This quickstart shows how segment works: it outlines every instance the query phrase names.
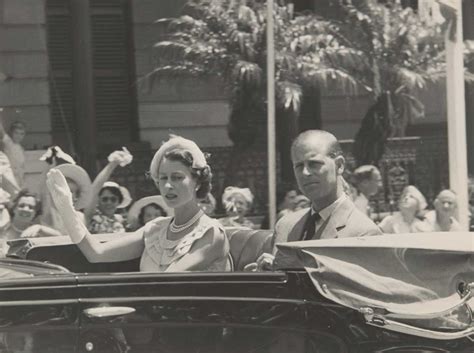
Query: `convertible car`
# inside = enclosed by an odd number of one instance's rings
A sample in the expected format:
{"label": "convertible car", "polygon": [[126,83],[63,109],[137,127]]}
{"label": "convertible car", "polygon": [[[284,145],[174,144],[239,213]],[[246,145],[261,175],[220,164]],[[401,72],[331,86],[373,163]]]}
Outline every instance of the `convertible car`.
{"label": "convertible car", "polygon": [[278,352],[298,353],[379,352],[474,352],[474,328],[472,314],[472,294],[474,290],[474,233],[462,233],[388,236],[296,242],[278,245],[282,268],[272,272],[241,272],[244,266],[272,248],[270,232],[233,229],[229,234],[235,271],[226,273],[157,273],[137,271],[137,261],[103,264],[90,264],[66,237],[26,239],[10,242],[9,257],[0,260],[0,352],[161,352],[257,353]]}

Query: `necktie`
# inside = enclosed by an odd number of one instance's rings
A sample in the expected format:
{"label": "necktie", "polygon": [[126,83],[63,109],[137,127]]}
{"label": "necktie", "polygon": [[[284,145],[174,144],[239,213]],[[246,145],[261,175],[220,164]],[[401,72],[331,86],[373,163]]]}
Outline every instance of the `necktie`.
{"label": "necktie", "polygon": [[316,224],[321,218],[321,217],[319,213],[315,213],[309,216],[304,228],[302,240],[311,240],[315,234]]}

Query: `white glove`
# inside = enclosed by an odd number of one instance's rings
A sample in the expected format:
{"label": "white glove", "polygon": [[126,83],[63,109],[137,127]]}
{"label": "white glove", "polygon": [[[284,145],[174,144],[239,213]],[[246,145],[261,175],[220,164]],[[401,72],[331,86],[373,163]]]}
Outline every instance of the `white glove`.
{"label": "white glove", "polygon": [[122,150],[115,151],[111,153],[108,157],[108,161],[111,162],[116,162],[122,167],[123,167],[131,163],[133,159],[133,157],[126,147],[122,147]]}
{"label": "white glove", "polygon": [[73,243],[79,244],[88,233],[88,231],[83,222],[77,217],[76,212],[73,206],[72,195],[68,185],[64,176],[59,170],[53,168],[48,173],[46,182],[52,198],[57,210],[61,217],[64,225]]}

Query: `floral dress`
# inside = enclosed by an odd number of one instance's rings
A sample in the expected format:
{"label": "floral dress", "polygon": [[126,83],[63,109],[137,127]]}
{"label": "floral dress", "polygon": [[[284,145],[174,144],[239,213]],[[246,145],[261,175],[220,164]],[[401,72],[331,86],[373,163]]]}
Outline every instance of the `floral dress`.
{"label": "floral dress", "polygon": [[[143,229],[143,234],[145,249],[142,256],[140,266],[140,271],[147,271],[160,272],[164,271],[174,262],[176,262],[189,252],[192,246],[197,240],[201,239],[208,230],[213,227],[217,227],[220,231],[224,232],[224,230],[216,220],[204,215],[199,219],[198,223],[193,230],[181,238],[176,240],[167,240],[167,229],[173,217],[159,217],[147,223]],[[204,271],[231,271],[231,265],[229,255],[229,244],[226,237],[224,252],[224,256],[218,259],[208,266]]]}
{"label": "floral dress", "polygon": [[115,214],[111,217],[104,214],[98,209],[97,209],[92,217],[88,228],[91,234],[108,233],[114,233],[125,232],[125,223],[124,219],[121,215]]}

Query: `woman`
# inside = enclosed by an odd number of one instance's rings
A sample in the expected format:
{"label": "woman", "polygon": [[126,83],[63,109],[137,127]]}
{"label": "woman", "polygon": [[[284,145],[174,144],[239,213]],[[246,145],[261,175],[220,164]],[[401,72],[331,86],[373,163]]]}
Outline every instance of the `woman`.
{"label": "woman", "polygon": [[410,185],[405,187],[400,197],[398,206],[400,211],[390,216],[385,217],[379,225],[384,233],[411,233],[432,231],[432,227],[425,221],[422,213],[427,206],[426,200],[422,193],[414,186]]}
{"label": "woman", "polygon": [[24,123],[19,121],[14,122],[10,125],[9,134],[6,133],[4,127],[3,117],[0,117],[0,138],[2,141],[2,149],[4,153],[8,158],[16,183],[20,188],[23,187],[24,182],[25,164],[25,155],[23,147],[21,144],[24,139],[26,132],[26,127]]}
{"label": "woman", "polygon": [[135,230],[140,228],[150,221],[151,221],[158,217],[162,217],[173,216],[173,210],[167,206],[162,196],[149,196],[140,199],[133,204],[128,213],[127,220],[130,230]]}
{"label": "woman", "polygon": [[249,188],[241,188],[230,186],[225,189],[222,197],[222,201],[228,215],[227,217],[219,219],[222,225],[233,227],[246,227],[254,229],[256,225],[245,217],[252,205],[254,197]]}
{"label": "woman", "polygon": [[167,205],[174,209],[174,217],[160,217],[150,222],[136,232],[126,234],[103,244],[92,237],[84,225],[77,219],[72,206],[71,195],[64,178],[60,172],[53,169],[48,176],[48,186],[66,224],[72,241],[76,243],[90,262],[109,262],[130,260],[141,256],[140,271],[164,271],[168,272],[187,271],[219,271],[230,270],[229,245],[224,230],[217,221],[205,215],[198,205],[198,200],[206,196],[210,189],[211,173],[204,155],[195,143],[182,137],[172,136],[156,153],[150,165],[150,173]]}
{"label": "woman", "polygon": [[1,237],[0,252],[0,256],[4,256],[8,250],[8,245],[5,243],[9,240],[16,239],[21,237],[42,236],[51,236],[62,235],[52,228],[33,223],[41,211],[41,203],[34,194],[27,192],[29,191],[22,190],[17,195],[13,201],[8,215],[2,213],[2,218],[0,231]]}
{"label": "woman", "polygon": [[117,209],[127,207],[131,202],[131,198],[127,189],[112,181],[107,181],[110,177],[115,169],[119,166],[123,167],[131,163],[133,158],[128,149],[124,148],[120,151],[115,151],[109,155],[108,159],[109,163],[105,166],[97,176],[92,185],[92,197],[84,212],[89,230],[92,234],[103,233],[116,233],[125,232],[125,221],[123,217],[116,213]]}

